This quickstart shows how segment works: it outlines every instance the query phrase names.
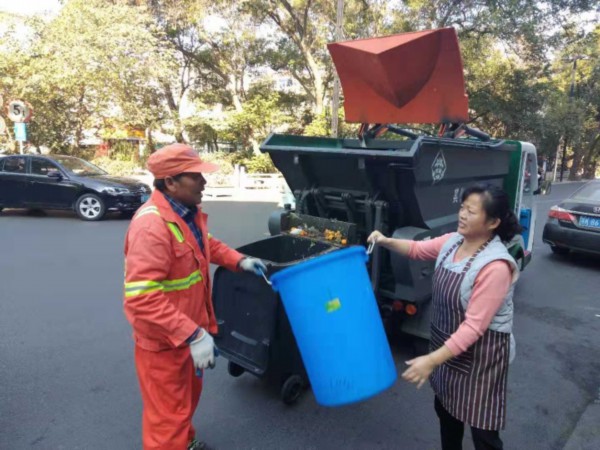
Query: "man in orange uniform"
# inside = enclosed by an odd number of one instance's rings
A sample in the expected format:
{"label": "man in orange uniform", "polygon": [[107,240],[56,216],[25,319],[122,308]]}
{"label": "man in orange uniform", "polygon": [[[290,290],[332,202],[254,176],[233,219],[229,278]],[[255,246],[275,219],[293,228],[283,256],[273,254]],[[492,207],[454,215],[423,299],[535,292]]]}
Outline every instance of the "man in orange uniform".
{"label": "man in orange uniform", "polygon": [[196,440],[192,419],[202,391],[202,370],[214,366],[214,344],[211,335],[218,331],[212,303],[209,264],[214,263],[235,271],[242,270],[257,273],[267,269],[259,259],[247,258],[211,236],[207,229],[207,216],[198,208],[206,182],[202,174],[217,171],[219,166],[202,161],[191,147],[181,144],[172,144],[152,154],[148,161],[148,169],[153,173],[155,189],[149,201],[140,208],[132,220],[125,240],[125,292],[124,305],[125,315],[133,327],[135,346],[135,361],[143,403],[142,436],[144,450],[179,450],[208,448],[204,443]]}

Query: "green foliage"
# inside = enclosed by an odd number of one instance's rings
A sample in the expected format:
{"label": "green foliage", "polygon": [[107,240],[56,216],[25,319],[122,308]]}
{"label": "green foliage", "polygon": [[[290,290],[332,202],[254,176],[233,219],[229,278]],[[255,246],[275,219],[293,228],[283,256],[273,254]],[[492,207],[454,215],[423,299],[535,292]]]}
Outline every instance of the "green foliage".
{"label": "green foliage", "polygon": [[134,174],[142,168],[139,165],[131,161],[127,161],[112,159],[108,157],[101,157],[93,160],[91,162],[101,168],[108,172],[109,174],[119,176],[126,176]]}
{"label": "green foliage", "polygon": [[268,154],[260,153],[261,154],[254,155],[247,161],[245,165],[247,169],[248,173],[276,173],[277,171],[269,155]]}
{"label": "green foliage", "polygon": [[242,151],[242,152],[223,153],[223,152],[202,153],[201,157],[203,160],[215,163],[219,165],[220,169],[219,173],[225,175],[233,174],[235,165],[244,166],[248,173],[275,173],[277,171],[273,164],[269,155],[261,153],[257,154]]}
{"label": "green foliage", "polygon": [[316,116],[303,130],[303,134],[309,136],[329,136],[331,133],[331,120],[330,115],[324,112]]}
{"label": "green foliage", "polygon": [[[190,0],[185,2],[145,0],[66,0],[58,16],[49,18],[0,15],[0,92],[5,100],[22,97],[33,105],[36,113],[28,131],[32,144],[49,146],[54,153],[85,155],[78,145],[86,132],[108,139],[127,129],[161,131],[213,151],[234,146],[235,154],[217,154],[230,171],[235,163],[244,164],[249,171],[270,171],[269,161],[258,152],[259,143],[273,131],[329,137],[331,133],[330,101],[334,69],[325,45],[335,40],[336,2],[324,0]],[[600,97],[600,26],[590,31],[579,12],[593,10],[593,2],[569,0],[457,2],[453,0],[431,1],[344,0],[343,40],[448,26],[456,27],[461,45],[472,124],[498,137],[533,141],[543,155],[553,160],[558,145],[567,142],[567,164],[590,175],[600,161],[599,113]],[[112,142],[111,159],[128,163],[137,158],[137,148]],[[339,121],[339,137],[355,136],[357,126]],[[294,80],[293,89],[283,90],[275,86],[282,76]],[[9,122],[9,133],[0,145],[15,149]],[[576,71],[568,60],[577,54],[589,58],[578,62]],[[572,99],[568,95],[573,78],[576,88]],[[149,141],[146,155],[156,145]]]}

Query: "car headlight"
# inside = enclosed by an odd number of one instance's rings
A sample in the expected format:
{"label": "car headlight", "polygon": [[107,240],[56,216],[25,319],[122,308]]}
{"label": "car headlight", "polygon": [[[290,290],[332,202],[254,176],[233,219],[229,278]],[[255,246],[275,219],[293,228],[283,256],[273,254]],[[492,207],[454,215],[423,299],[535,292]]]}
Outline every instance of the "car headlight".
{"label": "car headlight", "polygon": [[115,195],[128,194],[132,191],[126,188],[112,187],[103,187],[105,188],[101,188],[101,192],[106,193],[110,195]]}

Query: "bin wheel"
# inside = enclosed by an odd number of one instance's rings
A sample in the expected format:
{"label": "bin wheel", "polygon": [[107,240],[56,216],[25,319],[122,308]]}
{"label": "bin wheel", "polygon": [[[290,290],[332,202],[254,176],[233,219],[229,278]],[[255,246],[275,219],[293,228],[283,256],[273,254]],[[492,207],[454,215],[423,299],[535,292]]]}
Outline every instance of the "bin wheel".
{"label": "bin wheel", "polygon": [[302,393],[305,384],[302,378],[298,375],[292,375],[285,380],[281,389],[281,397],[283,402],[287,405],[292,405],[298,400]]}
{"label": "bin wheel", "polygon": [[245,371],[245,369],[239,365],[230,361],[229,360],[228,367],[228,372],[231,376],[236,378],[242,376]]}

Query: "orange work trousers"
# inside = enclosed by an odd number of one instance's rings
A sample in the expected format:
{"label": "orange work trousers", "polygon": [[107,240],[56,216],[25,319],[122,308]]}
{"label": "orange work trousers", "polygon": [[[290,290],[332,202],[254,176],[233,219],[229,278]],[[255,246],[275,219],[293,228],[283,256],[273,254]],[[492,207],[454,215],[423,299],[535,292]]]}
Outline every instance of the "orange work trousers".
{"label": "orange work trousers", "polygon": [[157,352],[145,350],[135,345],[135,362],[143,403],[142,434],[143,450],[186,450],[189,443],[195,436],[195,430],[192,424],[192,418],[198,404],[202,388],[202,379],[197,376],[195,372],[189,348],[185,347]]}

